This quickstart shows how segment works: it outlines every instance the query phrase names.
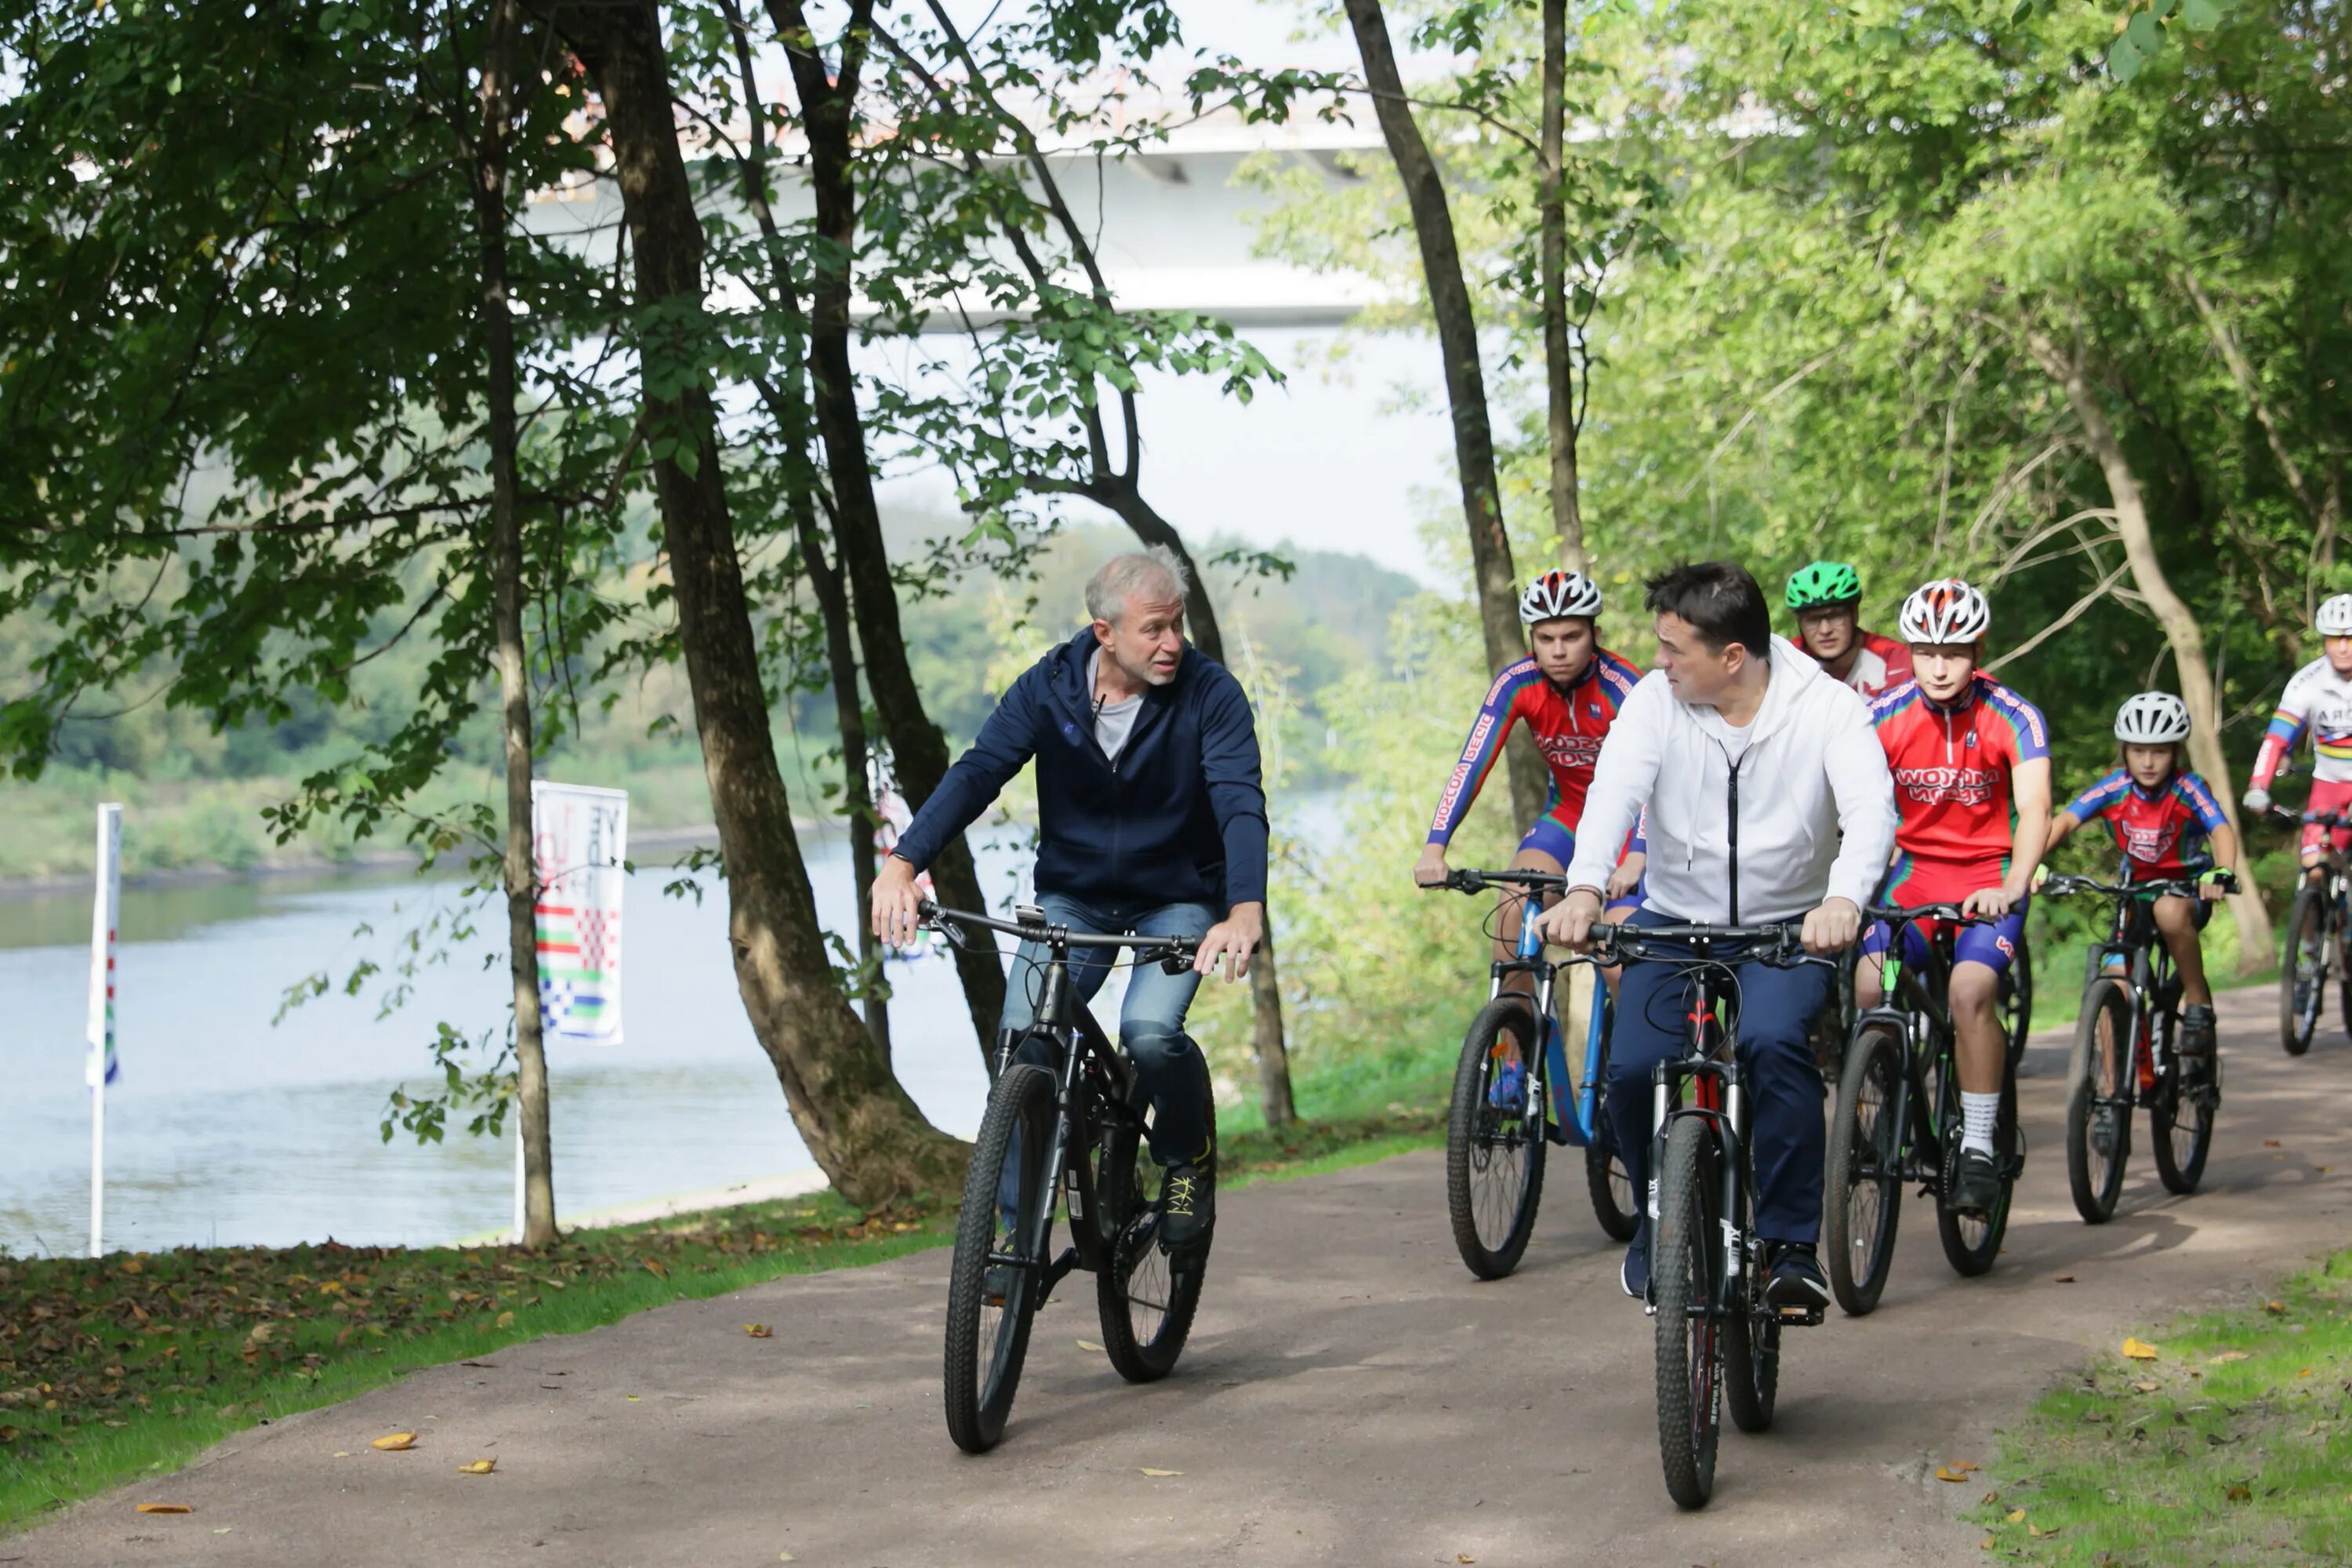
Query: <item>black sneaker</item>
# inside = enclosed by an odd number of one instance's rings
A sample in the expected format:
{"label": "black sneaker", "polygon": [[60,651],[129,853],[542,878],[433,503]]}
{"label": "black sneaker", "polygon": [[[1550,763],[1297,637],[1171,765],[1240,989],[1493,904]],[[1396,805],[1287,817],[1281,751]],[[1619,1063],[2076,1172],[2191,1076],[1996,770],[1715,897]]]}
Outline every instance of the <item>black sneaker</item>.
{"label": "black sneaker", "polygon": [[2205,1064],[2210,1060],[2215,1048],[2217,1021],[2214,1008],[2208,1005],[2189,1005],[2182,1009],[2179,1047],[2184,1065],[2195,1076],[2202,1076]]}
{"label": "black sneaker", "polygon": [[1775,1309],[1813,1310],[1825,1308],[1832,1299],[1831,1289],[1819,1263],[1814,1245],[1804,1243],[1769,1243],[1767,1247],[1767,1279],[1765,1292],[1766,1302]]}
{"label": "black sneaker", "polygon": [[1162,1223],[1161,1238],[1171,1252],[1194,1248],[1206,1237],[1214,1221],[1214,1180],[1213,1162],[1205,1161],[1171,1165],[1164,1173],[1161,1193]]}
{"label": "black sneaker", "polygon": [[2000,1184],[1994,1158],[1977,1150],[1962,1147],[1956,1162],[1947,1205],[1956,1213],[1987,1215],[1999,1201]]}

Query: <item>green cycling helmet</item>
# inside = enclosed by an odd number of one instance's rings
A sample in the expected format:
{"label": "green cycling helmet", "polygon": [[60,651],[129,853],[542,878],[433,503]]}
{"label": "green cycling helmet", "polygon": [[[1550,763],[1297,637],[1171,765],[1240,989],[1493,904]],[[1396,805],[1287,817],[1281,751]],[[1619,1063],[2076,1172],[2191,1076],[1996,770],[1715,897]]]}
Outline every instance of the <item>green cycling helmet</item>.
{"label": "green cycling helmet", "polygon": [[1860,579],[1853,565],[1843,562],[1817,561],[1801,569],[1788,580],[1784,602],[1790,610],[1802,611],[1858,603],[1863,595]]}

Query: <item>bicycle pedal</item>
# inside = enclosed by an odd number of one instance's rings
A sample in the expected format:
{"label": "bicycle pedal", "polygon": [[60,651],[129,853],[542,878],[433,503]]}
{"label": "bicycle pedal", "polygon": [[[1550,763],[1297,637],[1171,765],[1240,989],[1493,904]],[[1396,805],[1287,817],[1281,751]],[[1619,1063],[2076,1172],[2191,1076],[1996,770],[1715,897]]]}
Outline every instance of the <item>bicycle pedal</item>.
{"label": "bicycle pedal", "polygon": [[1788,1307],[1778,1310],[1778,1321],[1784,1326],[1818,1326],[1825,1321],[1824,1310],[1818,1307]]}

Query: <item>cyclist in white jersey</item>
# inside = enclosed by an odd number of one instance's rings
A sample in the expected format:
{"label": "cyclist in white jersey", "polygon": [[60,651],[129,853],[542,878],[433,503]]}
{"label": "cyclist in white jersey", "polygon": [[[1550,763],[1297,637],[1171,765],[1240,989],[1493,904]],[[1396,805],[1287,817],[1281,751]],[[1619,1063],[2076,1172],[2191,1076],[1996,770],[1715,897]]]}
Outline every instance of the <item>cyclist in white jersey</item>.
{"label": "cyclist in white jersey", "polygon": [[[2314,751],[2313,784],[2305,809],[2313,813],[2352,813],[2352,593],[2331,597],[2319,607],[2314,625],[2323,640],[2324,656],[2299,669],[2286,686],[2264,737],[2243,802],[2250,811],[2263,812],[2272,806],[2268,788],[2305,731],[2310,731]],[[2340,853],[2352,848],[2352,826],[2328,832],[2315,823],[2304,828],[2301,864],[2309,868],[2320,864],[2328,837]]]}

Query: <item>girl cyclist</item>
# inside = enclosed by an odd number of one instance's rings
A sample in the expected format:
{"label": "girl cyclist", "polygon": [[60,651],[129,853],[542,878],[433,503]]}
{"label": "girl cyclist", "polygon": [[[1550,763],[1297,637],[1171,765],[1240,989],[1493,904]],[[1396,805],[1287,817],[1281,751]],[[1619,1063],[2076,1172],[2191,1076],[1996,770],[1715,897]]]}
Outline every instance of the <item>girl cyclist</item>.
{"label": "girl cyclist", "polygon": [[2049,838],[2052,847],[2091,821],[2105,817],[2123,855],[2126,882],[2197,879],[2200,884],[2197,901],[2169,895],[2157,900],[2153,915],[2181,977],[2183,995],[2181,1053],[2184,1068],[2201,1074],[2213,1048],[2215,1022],[2211,994],[2203,969],[2200,934],[2221,889],[2222,868],[2236,862],[2235,833],[2201,777],[2180,765],[2192,722],[2185,701],[2170,693],[2150,691],[2132,696],[2120,707],[2115,723],[2121,764],[2086,789],[2054,818]]}

